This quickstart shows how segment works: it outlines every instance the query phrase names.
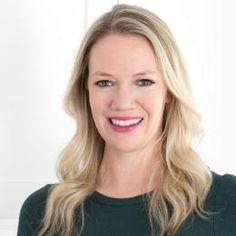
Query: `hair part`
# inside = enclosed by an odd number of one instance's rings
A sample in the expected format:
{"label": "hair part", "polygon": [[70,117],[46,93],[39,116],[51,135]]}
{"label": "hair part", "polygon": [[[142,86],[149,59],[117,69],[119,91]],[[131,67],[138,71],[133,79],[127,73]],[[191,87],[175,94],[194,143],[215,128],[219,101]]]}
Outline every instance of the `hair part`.
{"label": "hair part", "polygon": [[[204,203],[212,182],[211,173],[192,146],[193,139],[202,134],[201,123],[201,117],[197,110],[192,97],[187,73],[181,55],[174,38],[168,26],[155,14],[141,7],[124,4],[114,5],[111,11],[105,13],[94,22],[85,35],[82,42],[74,65],[74,69],[68,85],[66,95],[64,99],[64,109],[76,121],[77,129],[71,140],[61,152],[57,167],[57,174],[60,182],[52,188],[48,197],[45,216],[39,236],[48,235],[55,235],[60,232],[62,236],[70,235],[75,231],[74,222],[79,219],[81,223],[80,234],[86,222],[84,204],[88,196],[92,194],[95,189],[98,171],[103,155],[105,145],[104,141],[98,132],[94,123],[89,102],[87,83],[89,70],[88,66],[89,54],[94,44],[107,35],[115,33],[124,34],[136,34],[145,37],[154,49],[163,79],[172,97],[170,103],[166,104],[163,117],[163,127],[162,134],[157,142],[162,141],[161,153],[162,157],[162,169],[159,183],[149,197],[148,206],[148,214],[153,235],[171,235],[175,234],[188,216],[193,212],[202,217],[207,215],[204,209]],[[156,226],[160,227],[160,232],[155,232]]]}

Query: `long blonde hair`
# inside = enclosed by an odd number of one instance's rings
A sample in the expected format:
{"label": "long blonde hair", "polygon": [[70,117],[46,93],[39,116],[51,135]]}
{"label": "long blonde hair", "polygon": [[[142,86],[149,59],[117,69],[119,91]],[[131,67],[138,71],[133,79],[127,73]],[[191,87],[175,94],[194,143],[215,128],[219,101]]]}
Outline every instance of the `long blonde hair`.
{"label": "long blonde hair", "polygon": [[74,222],[79,219],[81,224],[80,234],[86,222],[84,205],[86,198],[95,191],[96,180],[104,149],[105,144],[97,130],[93,120],[88,98],[87,80],[88,76],[88,63],[89,53],[93,45],[100,39],[109,33],[137,34],[147,38],[154,50],[161,69],[163,80],[172,96],[171,102],[166,105],[163,116],[162,145],[161,151],[163,166],[161,181],[149,197],[148,206],[149,217],[152,235],[157,235],[156,228],[160,228],[160,235],[175,234],[186,218],[194,212],[203,218],[206,214],[203,208],[206,197],[212,182],[211,172],[194,150],[193,143],[194,138],[202,134],[201,117],[195,107],[185,67],[180,53],[174,38],[168,26],[156,15],[150,11],[140,7],[126,4],[120,4],[113,7],[111,11],[105,13],[94,22],[85,35],[82,42],[74,65],[74,69],[69,83],[64,101],[65,111],[75,119],[77,127],[76,131],[72,139],[62,151],[58,162],[57,173],[60,182],[52,188],[48,197],[45,215],[39,236],[59,234],[63,236],[72,235],[75,231]]}

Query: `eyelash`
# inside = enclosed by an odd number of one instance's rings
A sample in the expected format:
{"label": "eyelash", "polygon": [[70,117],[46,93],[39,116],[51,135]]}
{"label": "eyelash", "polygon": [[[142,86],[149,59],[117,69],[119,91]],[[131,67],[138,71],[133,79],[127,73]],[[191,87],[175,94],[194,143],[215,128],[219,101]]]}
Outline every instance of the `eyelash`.
{"label": "eyelash", "polygon": [[111,81],[105,80],[100,80],[102,81],[98,81],[94,84],[97,85],[99,87],[108,87],[106,86],[99,85],[101,84],[105,85],[103,84],[107,83],[105,84],[110,83],[111,83]]}
{"label": "eyelash", "polygon": [[[145,82],[146,85],[138,85],[141,87],[147,87],[152,85],[153,83],[154,85],[154,82],[148,79],[141,79],[137,81],[137,83],[141,82]],[[108,87],[110,86],[102,86],[106,83],[106,84],[108,83],[112,83],[111,81],[107,80],[100,80],[102,81],[98,81],[94,84],[97,85],[99,87],[103,88]],[[147,84],[148,82],[148,86]],[[101,85],[102,83],[103,85]]]}
{"label": "eyelash", "polygon": [[[140,87],[144,87],[151,86],[153,83],[154,85],[154,82],[148,79],[141,79],[137,82],[139,83],[140,82],[145,82],[146,85]],[[147,84],[148,82],[148,86]]]}

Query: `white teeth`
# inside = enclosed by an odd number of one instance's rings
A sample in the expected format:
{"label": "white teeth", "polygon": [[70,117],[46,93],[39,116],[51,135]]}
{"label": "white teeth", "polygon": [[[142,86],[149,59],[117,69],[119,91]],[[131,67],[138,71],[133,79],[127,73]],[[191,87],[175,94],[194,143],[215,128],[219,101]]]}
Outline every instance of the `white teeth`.
{"label": "white teeth", "polygon": [[138,118],[140,119],[125,120],[126,121],[122,120],[110,119],[111,120],[113,125],[122,126],[128,126],[139,123],[142,119],[143,118]]}

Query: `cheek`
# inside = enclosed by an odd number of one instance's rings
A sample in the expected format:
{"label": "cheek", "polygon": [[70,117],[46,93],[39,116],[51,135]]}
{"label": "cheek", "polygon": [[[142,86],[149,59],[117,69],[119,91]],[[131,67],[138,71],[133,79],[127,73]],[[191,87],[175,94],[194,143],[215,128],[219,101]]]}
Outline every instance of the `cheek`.
{"label": "cheek", "polygon": [[105,108],[107,103],[107,99],[104,98],[104,96],[100,96],[96,94],[91,94],[89,97],[90,106],[93,114],[96,115],[98,113],[102,113]]}
{"label": "cheek", "polygon": [[165,100],[164,95],[157,91],[158,92],[147,92],[140,100],[145,107],[149,109],[147,110],[153,111],[153,112],[161,110],[161,109],[165,103]]}
{"label": "cheek", "polygon": [[148,117],[152,120],[150,120],[153,125],[155,125],[153,124],[159,125],[159,122],[161,122],[163,115],[165,104],[165,99],[164,95],[157,92],[153,93],[147,93],[147,96],[146,94],[145,99],[142,99],[142,103],[141,106],[145,109],[148,114]]}

